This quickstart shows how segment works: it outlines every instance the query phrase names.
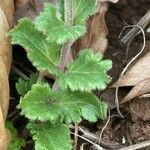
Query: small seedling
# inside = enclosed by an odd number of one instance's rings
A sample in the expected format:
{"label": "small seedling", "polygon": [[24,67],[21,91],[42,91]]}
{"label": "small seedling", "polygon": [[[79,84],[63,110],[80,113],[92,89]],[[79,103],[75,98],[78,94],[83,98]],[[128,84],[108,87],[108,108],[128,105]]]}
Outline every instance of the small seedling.
{"label": "small seedling", "polygon": [[[32,75],[29,81],[23,81],[21,78],[17,84],[18,93],[22,96],[18,106],[21,110],[21,114],[26,116],[29,120],[27,127],[30,131],[35,142],[35,150],[72,150],[72,144],[69,127],[70,124],[80,123],[84,119],[90,122],[95,122],[99,119],[105,119],[107,115],[107,104],[99,100],[91,91],[96,89],[101,90],[105,89],[107,85],[112,79],[107,75],[107,71],[112,67],[112,62],[109,60],[102,60],[102,54],[93,52],[91,49],[86,49],[80,50],[77,58],[73,61],[68,63],[68,57],[70,53],[71,46],[73,42],[86,33],[86,22],[89,17],[95,13],[97,6],[97,0],[58,0],[56,5],[49,4],[45,4],[45,9],[33,22],[29,19],[25,18],[20,20],[18,26],[13,29],[9,32],[13,44],[19,44],[29,51],[27,53],[28,58],[40,73],[39,77]],[[42,80],[42,72],[46,72],[52,74],[55,78],[55,87],[51,88],[48,82]]]}

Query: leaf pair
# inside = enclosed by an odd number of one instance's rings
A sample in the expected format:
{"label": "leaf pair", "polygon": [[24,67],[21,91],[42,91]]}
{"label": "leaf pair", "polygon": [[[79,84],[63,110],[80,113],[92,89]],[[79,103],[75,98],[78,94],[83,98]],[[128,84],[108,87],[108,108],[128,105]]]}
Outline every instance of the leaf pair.
{"label": "leaf pair", "polygon": [[[94,54],[89,50],[85,50],[79,54],[79,58],[74,62],[67,66],[67,70],[65,74],[61,72],[58,68],[60,53],[61,46],[58,44],[59,38],[64,42],[68,40],[76,39],[80,36],[78,29],[76,27],[81,25],[85,27],[84,23],[87,18],[95,12],[96,6],[96,0],[87,1],[83,0],[78,1],[74,0],[73,1],[74,26],[70,27],[66,26],[63,19],[57,16],[57,11],[59,14],[59,9],[51,4],[45,5],[45,9],[35,21],[33,24],[29,19],[24,19],[20,20],[19,25],[15,28],[9,33],[12,37],[12,43],[16,44],[20,44],[28,50],[28,57],[36,68],[41,71],[45,71],[45,70],[49,72],[58,78],[58,82],[59,86],[63,89],[69,88],[72,90],[77,90],[88,91],[96,89],[102,89],[106,88],[106,84],[110,82],[110,78],[104,73],[111,68],[111,62],[107,60],[101,61],[102,57],[98,54]],[[62,1],[60,0],[59,3]]]}
{"label": "leaf pair", "polygon": [[36,83],[38,84],[33,85],[32,89],[22,98],[19,107],[20,107],[22,111],[21,113],[26,115],[25,116],[32,120],[36,120],[37,119],[43,121],[47,121],[49,120],[53,122],[59,119],[68,123],[75,122],[81,122],[82,118],[91,121],[89,122],[93,122],[97,121],[97,118],[105,119],[107,112],[107,106],[106,104],[99,101],[96,96],[95,96],[91,93],[85,92],[81,92],[79,91],[73,92],[69,90],[63,90],[57,91],[55,92],[51,90],[48,84],[42,84]]}
{"label": "leaf pair", "polygon": [[[75,40],[79,38],[80,36],[84,35],[86,31],[85,22],[87,18],[91,15],[93,15],[96,7],[96,0],[87,1],[83,0],[77,1],[79,0],[73,0],[73,7],[74,21],[74,25],[71,27],[67,27],[69,26],[65,25],[65,21],[59,16],[62,16],[64,12],[58,12],[60,11],[59,8],[55,7],[54,5],[50,4],[45,5],[45,7],[44,12],[43,12],[37,17],[35,21],[35,25],[38,30],[43,32],[46,36],[46,39],[50,42],[54,42],[60,44],[62,44],[68,41],[69,40]],[[24,30],[29,31],[31,31],[27,33],[29,34],[33,33],[32,37],[34,36],[35,32],[38,32],[36,30],[33,26],[28,19],[24,19],[20,20],[20,25],[18,28],[21,26],[27,26]],[[20,37],[21,39],[21,35],[22,33],[18,31],[19,33],[16,32],[17,28],[15,28],[11,34],[15,33],[16,38]],[[40,41],[41,39],[42,38],[44,39],[41,33],[37,33],[37,36],[35,36],[39,38]],[[13,42],[14,44],[18,44],[17,41],[16,42],[14,38]],[[27,42],[28,37],[26,36],[27,39],[26,40]],[[47,44],[44,45],[46,46],[45,49],[47,46]],[[63,7],[62,4],[61,7]],[[40,44],[39,42],[38,46]],[[41,47],[42,46],[38,47],[41,48]],[[32,31],[31,29],[32,27]]]}
{"label": "leaf pair", "polygon": [[[29,122],[28,126],[35,141],[35,149],[38,150],[44,150],[42,149],[49,150],[69,150],[72,148],[71,143],[69,132],[69,128],[63,123],[58,123],[61,121],[68,123],[75,122],[80,122],[83,118],[92,122],[93,122],[97,121],[97,117],[102,119],[106,118],[107,112],[107,104],[99,101],[99,99],[91,93],[85,92],[78,92],[80,91],[73,92],[69,90],[68,90],[53,92],[50,88],[48,84],[42,84],[38,83],[33,85],[31,90],[27,92],[27,93],[24,97],[23,96],[19,105],[22,111],[21,113],[23,114],[31,120],[36,120],[43,121],[42,123],[38,123],[36,124],[33,122]],[[26,91],[21,93],[24,93],[28,90],[24,90]]]}
{"label": "leaf pair", "polygon": [[36,19],[35,24],[38,30],[42,31],[43,32],[47,35],[47,40],[51,42],[56,42],[60,44],[64,43],[69,40],[75,40],[79,38],[80,36],[84,35],[84,34],[86,30],[85,26],[77,25],[75,25],[71,27],[66,26],[64,21],[57,17],[56,10],[54,6],[50,5],[46,5],[45,7],[45,11]]}
{"label": "leaf pair", "polygon": [[47,40],[51,42],[56,42],[60,44],[64,43],[70,40],[75,40],[79,38],[81,36],[85,34],[86,30],[85,23],[87,18],[91,15],[93,15],[96,9],[97,0],[72,0],[73,12],[72,11],[74,20],[73,26],[69,27],[66,24],[65,26],[64,15],[64,0],[58,0],[57,6],[59,6],[55,8],[53,5],[45,5],[45,7],[44,12],[40,14],[40,16],[36,18],[35,24],[38,30],[42,31],[42,32],[46,33],[47,37]]}
{"label": "leaf pair", "polygon": [[70,27],[66,26],[64,20],[59,17],[58,13],[60,13],[58,8],[51,4],[49,4],[45,5],[45,7],[44,12],[40,14],[37,18],[33,24],[30,19],[23,19],[19,21],[19,25],[8,33],[12,36],[12,43],[14,44],[18,44],[29,50],[28,54],[28,58],[32,61],[33,65],[39,70],[47,70],[51,73],[55,75],[59,74],[59,71],[57,67],[59,62],[60,51],[61,47],[60,44],[61,44],[69,40],[75,40],[84,34],[85,34],[86,28],[83,22],[85,22],[88,17],[94,13],[96,5],[96,0],[91,0],[86,1],[86,5],[84,4],[85,0],[80,0],[79,2],[75,0],[73,0],[74,12],[75,16],[74,20],[75,20],[74,26]]}
{"label": "leaf pair", "polygon": [[28,52],[28,56],[31,61],[36,68],[41,71],[46,70],[47,70],[54,75],[58,76],[58,82],[61,88],[65,89],[68,87],[72,90],[77,90],[88,91],[96,89],[102,89],[106,88],[106,84],[110,82],[110,77],[106,75],[106,71],[110,69],[112,65],[111,61],[107,60],[101,60],[102,58],[103,57],[99,54],[93,54],[92,50],[84,50],[80,52],[78,59],[67,66],[67,70],[66,73],[62,73],[57,67],[59,56],[60,50],[60,46],[55,43],[50,43],[46,40],[44,35],[39,31],[37,30],[32,22],[27,19],[23,19],[25,20],[22,20],[17,28],[13,29],[10,33],[12,36],[12,42],[16,44],[20,44],[24,47],[29,50]]}

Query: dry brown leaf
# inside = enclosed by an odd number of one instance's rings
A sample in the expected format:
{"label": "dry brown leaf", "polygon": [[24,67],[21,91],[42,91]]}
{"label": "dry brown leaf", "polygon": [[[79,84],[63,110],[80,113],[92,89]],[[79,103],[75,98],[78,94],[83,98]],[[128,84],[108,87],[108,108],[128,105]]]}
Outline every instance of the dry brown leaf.
{"label": "dry brown leaf", "polygon": [[[132,64],[130,65],[132,65],[123,76],[123,77],[114,83],[112,87],[130,87],[128,86],[133,87],[130,92],[126,95],[122,101],[122,103],[129,101],[134,98],[136,97],[143,96],[143,94],[145,94],[150,93],[150,82],[149,84],[150,78],[150,67],[149,63],[150,57],[150,51],[149,53],[150,47],[150,43],[148,42],[146,42],[145,50],[144,51],[142,55],[140,56],[141,58],[137,61]],[[144,97],[148,97],[146,96],[144,95]]]}
{"label": "dry brown leaf", "polygon": [[149,93],[150,91],[150,78],[143,80],[134,86],[132,89],[126,96],[122,101],[121,103],[123,103],[129,101],[134,98],[142,95],[143,94]]}
{"label": "dry brown leaf", "polygon": [[6,128],[5,127],[5,121],[7,116],[9,103],[9,83],[8,78],[10,70],[12,58],[12,53],[11,44],[6,34],[9,30],[11,27],[13,20],[13,0],[2,0],[4,1],[0,1],[0,69],[0,110],[0,149],[3,150],[7,150],[7,147],[10,139],[10,135]]}
{"label": "dry brown leaf", "polygon": [[15,8],[18,9],[27,3],[29,0],[15,0]]}
{"label": "dry brown leaf", "polygon": [[[14,15],[15,20],[16,24],[18,20],[24,17],[27,17],[33,20],[34,20],[37,15],[43,10],[44,4],[44,3],[53,2],[53,0],[33,0],[35,1],[31,0],[29,1],[30,0],[24,0],[27,1],[27,2],[18,7],[18,9],[16,9],[16,11]],[[19,0],[20,2],[24,2],[23,0]]]}
{"label": "dry brown leaf", "polygon": [[6,34],[9,30],[11,28],[13,15],[12,13],[13,9],[13,1],[7,0],[6,0],[2,2],[0,0],[0,44],[0,68],[1,66],[0,75],[0,85],[1,83],[0,90],[0,97],[2,94],[2,97],[0,99],[1,103],[7,103],[7,104],[2,104],[3,108],[4,115],[4,119],[5,117],[6,119],[7,109],[5,111],[5,108],[7,108],[8,100],[4,100],[6,96],[6,99],[8,99],[9,90],[8,85],[8,77],[10,70],[12,58],[12,53],[11,44]]}
{"label": "dry brown leaf", "polygon": [[87,48],[91,48],[95,51],[98,51],[102,53],[106,50],[107,46],[107,41],[106,37],[108,33],[108,32],[105,20],[105,14],[108,8],[107,7],[107,3],[101,3],[101,4],[98,11],[96,15],[90,18],[87,23],[87,34],[81,38],[75,43],[75,47],[73,48],[76,50],[76,54],[80,49]]}
{"label": "dry brown leaf", "polygon": [[9,102],[9,87],[8,74],[6,70],[6,67],[2,58],[0,56],[0,69],[1,67],[0,72],[0,105],[3,113],[4,119],[6,119],[8,110]]}
{"label": "dry brown leaf", "polygon": [[144,80],[150,77],[150,67],[149,63],[150,57],[150,52],[147,53],[147,54],[142,57],[142,58],[138,60],[134,66],[125,73],[125,74],[119,82],[117,81],[113,86],[113,87],[120,86],[118,87],[127,86],[134,86],[143,80]]}
{"label": "dry brown leaf", "polygon": [[96,15],[95,15],[92,17],[90,17],[87,23],[87,34],[81,38],[75,43],[74,47],[75,51],[75,55],[82,49],[86,48],[90,48],[97,52],[98,51],[102,53],[104,53],[107,47],[108,43],[108,41],[106,37],[108,33],[108,31],[105,19],[105,15],[108,9],[108,2],[112,2],[115,3],[119,1],[120,0],[99,0],[100,4],[100,6],[97,11]]}
{"label": "dry brown leaf", "polygon": [[10,142],[11,138],[10,132],[6,129],[5,128],[5,120],[3,116],[3,113],[1,107],[0,108],[0,150],[7,150],[9,142]]}

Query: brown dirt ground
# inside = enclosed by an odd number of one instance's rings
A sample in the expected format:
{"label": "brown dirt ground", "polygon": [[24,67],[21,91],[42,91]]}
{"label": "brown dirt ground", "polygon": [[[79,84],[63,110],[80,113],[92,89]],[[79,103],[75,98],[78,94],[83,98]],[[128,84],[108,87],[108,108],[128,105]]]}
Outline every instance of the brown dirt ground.
{"label": "brown dirt ground", "polygon": [[[122,0],[114,5],[110,5],[109,10],[106,16],[107,23],[109,32],[108,37],[109,43],[108,48],[104,57],[112,59],[113,63],[113,69],[109,72],[113,78],[112,83],[117,80],[121,72],[129,60],[136,55],[142,46],[142,36],[140,35],[133,40],[130,46],[128,53],[126,53],[126,45],[121,44],[118,37],[123,27],[129,24],[136,24],[139,19],[150,9],[150,1],[142,0],[137,1],[137,0]],[[120,119],[117,117],[113,117],[116,113],[113,108],[115,107],[114,100],[114,91],[108,89],[102,93],[101,97],[104,99],[107,99],[110,105],[112,119],[111,117],[110,122],[104,132],[102,140],[107,142],[114,143],[124,145],[129,145],[141,142],[142,141],[149,140],[150,138],[150,99],[146,98],[139,99],[137,98],[126,104],[121,106],[121,111],[125,117],[124,119]],[[127,87],[125,88],[120,88],[119,93],[119,98],[122,98],[132,87]],[[146,47],[144,53],[150,49],[150,37],[146,32]],[[123,139],[125,139],[125,143],[123,144]],[[101,130],[96,133],[100,134]],[[101,124],[100,128],[103,126]]]}

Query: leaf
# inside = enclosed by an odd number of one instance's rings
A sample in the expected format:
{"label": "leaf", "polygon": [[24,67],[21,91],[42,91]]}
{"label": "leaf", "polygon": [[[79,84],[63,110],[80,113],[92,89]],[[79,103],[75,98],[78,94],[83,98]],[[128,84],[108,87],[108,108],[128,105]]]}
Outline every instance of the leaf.
{"label": "leaf", "polygon": [[5,64],[7,71],[8,75],[9,73],[11,68],[12,56],[12,49],[11,44],[8,37],[6,35],[7,32],[9,31],[13,24],[13,11],[14,13],[13,7],[13,3],[12,1],[4,0],[2,1],[0,1],[0,55],[3,60],[4,65]]}
{"label": "leaf", "polygon": [[47,70],[51,73],[55,75],[59,73],[59,71],[57,67],[59,57],[60,47],[60,46],[54,43],[50,43],[45,40],[45,36],[35,28],[35,25],[28,19],[22,19],[19,21],[19,25],[9,32],[9,36],[10,34],[12,37],[12,43],[14,44],[18,44],[29,50],[27,54],[28,54],[28,57],[31,61],[36,68],[37,66],[37,69],[43,71]]}
{"label": "leaf", "polygon": [[70,27],[66,26],[63,20],[60,19],[56,13],[56,9],[54,5],[50,4],[46,4],[45,7],[44,12],[41,13],[40,16],[37,17],[35,21],[35,24],[38,29],[39,30],[44,32],[47,36],[47,40],[52,42],[56,42],[60,44],[64,43],[69,40],[75,40],[79,38],[80,36],[84,35],[84,34],[86,30],[85,26],[77,25]]}
{"label": "leaf", "polygon": [[[121,80],[117,81],[113,86],[113,87],[120,86],[118,87],[127,86],[133,86],[140,82],[141,81],[150,77],[150,67],[149,63],[150,57],[150,52],[148,52],[148,53],[138,60],[133,67],[128,70],[124,75]],[[148,49],[149,51],[149,48]]]}
{"label": "leaf", "polygon": [[21,7],[24,7],[22,6],[29,2],[29,0],[16,0],[15,3],[15,8],[18,9]]}
{"label": "leaf", "polygon": [[25,141],[23,139],[19,138],[16,137],[15,139],[14,136],[10,143],[8,147],[8,150],[19,150],[22,148],[20,147],[25,147]]}
{"label": "leaf", "polygon": [[74,22],[75,26],[77,24],[85,24],[86,21],[89,17],[90,16],[94,14],[96,10],[97,6],[97,0],[73,0],[73,8],[75,21]]}
{"label": "leaf", "polygon": [[7,122],[6,124],[6,128],[9,129],[10,132],[12,137],[11,136],[11,141],[9,145],[8,150],[19,150],[22,148],[20,147],[25,147],[25,140],[21,138],[18,138],[17,135],[17,130],[16,130],[11,122]]}
{"label": "leaf", "polygon": [[136,97],[141,96],[143,94],[149,93],[150,91],[150,78],[146,78],[148,79],[143,80],[135,85],[131,90],[125,97],[121,102],[122,103],[128,102],[129,101]]}
{"label": "leaf", "polygon": [[[133,87],[129,93],[125,96],[122,102],[123,103],[129,101],[134,98],[142,95],[148,93],[150,93],[149,83],[150,71],[149,61],[150,57],[150,52],[148,52],[136,62],[123,76],[120,80],[116,81],[113,85],[113,87],[119,86],[120,87],[129,86],[133,86]],[[149,51],[149,43],[147,43],[147,47],[144,49],[148,49]]]}
{"label": "leaf", "polygon": [[29,123],[28,126],[28,128],[30,129],[32,136],[33,134],[33,138],[35,141],[35,149],[38,150],[71,150],[72,148],[69,129],[66,124],[53,124],[49,122],[46,122],[38,125],[33,123]]}
{"label": "leaf", "polygon": [[57,11],[60,15],[61,19],[64,20],[64,0],[58,0],[56,4],[56,9]]}
{"label": "leaf", "polygon": [[6,150],[8,147],[11,137],[10,133],[5,127],[5,122],[4,115],[2,111],[2,109],[0,106],[0,138],[1,136],[0,141],[0,149],[5,149]]}
{"label": "leaf", "polygon": [[[1,67],[0,76],[0,107],[2,108],[4,119],[5,120],[7,116],[7,113],[9,105],[9,97],[10,99],[9,92],[9,87],[8,76],[11,68],[12,58],[12,49],[11,44],[8,37],[6,37],[6,34],[10,29],[13,23],[13,1],[3,0],[5,1],[0,1],[0,69]],[[1,149],[1,145],[0,143],[0,147]]]}
{"label": "leaf", "polygon": [[28,80],[24,80],[20,78],[18,82],[17,84],[16,82],[16,88],[18,92],[21,96],[23,96],[30,90],[31,90],[32,85],[36,83],[38,79],[38,75],[36,72],[35,74],[31,74],[30,77],[30,79]]}
{"label": "leaf", "polygon": [[32,19],[30,20],[35,20],[36,16],[40,14],[39,13],[43,10],[44,6],[45,3],[49,3],[50,2],[54,3],[55,0],[36,0],[32,1],[28,0],[15,0],[15,7],[14,20],[17,25],[19,19],[20,20],[22,18],[26,17]]}
{"label": "leaf", "polygon": [[9,31],[12,26],[13,22],[13,11],[14,13],[13,6],[14,6],[13,3],[15,2],[7,0],[2,0],[4,1],[0,1],[0,149],[2,150],[6,150],[10,141],[10,133],[5,128],[5,121],[7,117],[8,110],[10,97],[9,92],[10,92],[9,87],[9,82],[8,77],[10,72],[12,60],[12,47],[8,37],[6,37],[6,33]]}
{"label": "leaf", "polygon": [[[88,16],[94,15],[95,12],[97,7],[97,0],[72,0],[74,20],[74,25],[85,25],[86,20],[90,17]],[[64,0],[58,0],[57,5],[57,10],[61,15],[62,16],[62,20],[64,20]]]}
{"label": "leaf", "polygon": [[107,112],[107,105],[104,103],[99,101],[96,96],[95,97],[92,93],[82,92],[76,91],[78,92],[73,92],[69,90],[62,90],[54,92],[53,92],[47,84],[35,84],[37,85],[33,85],[32,89],[26,94],[24,98],[22,98],[20,103],[19,106],[22,110],[21,114],[25,114],[25,116],[32,120],[34,120],[38,119],[42,121],[46,121],[49,120],[54,121],[59,118],[61,118],[62,122],[63,120],[68,123],[73,122],[80,122],[82,117],[89,121],[93,122],[97,121],[97,117],[102,119],[106,118]]}
{"label": "leaf", "polygon": [[59,106],[56,105],[56,107],[50,104],[48,105],[49,102],[52,94],[52,92],[50,88],[47,84],[43,85],[36,83],[38,84],[33,85],[31,91],[28,92],[20,101],[20,103],[18,107],[21,108],[22,111],[21,114],[26,114],[24,115],[30,119],[34,120],[38,119],[42,121],[50,120],[54,120],[58,118],[59,114],[57,111],[59,107]]}
{"label": "leaf", "polygon": [[30,85],[29,81],[26,81],[20,78],[19,79],[18,83],[16,83],[16,88],[18,92],[21,96],[24,96],[30,89]]}
{"label": "leaf", "polygon": [[91,49],[87,49],[80,51],[78,58],[67,66],[67,70],[64,74],[60,74],[60,75],[57,81],[61,88],[66,89],[69,87],[73,92],[75,90],[88,91],[96,89],[101,89],[99,90],[105,89],[107,85],[111,80],[111,79],[106,73],[112,66],[112,62],[109,60],[102,60],[102,56],[100,53],[96,53],[94,54]]}

